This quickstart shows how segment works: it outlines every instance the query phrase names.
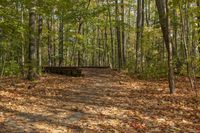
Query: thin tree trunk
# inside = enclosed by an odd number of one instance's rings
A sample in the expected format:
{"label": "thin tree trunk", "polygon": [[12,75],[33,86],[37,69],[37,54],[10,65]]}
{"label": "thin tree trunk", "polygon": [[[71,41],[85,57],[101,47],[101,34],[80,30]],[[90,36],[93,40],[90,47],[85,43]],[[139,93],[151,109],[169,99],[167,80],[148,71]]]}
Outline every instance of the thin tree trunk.
{"label": "thin tree trunk", "polygon": [[145,16],[144,11],[144,7],[145,5],[144,0],[142,0],[142,21],[141,34],[141,47],[140,45],[141,49],[141,54],[140,58],[141,68],[142,73],[144,68],[143,62],[144,56],[144,46],[142,45],[143,39],[142,41],[143,37],[144,25],[144,18]]}
{"label": "thin tree trunk", "polygon": [[135,72],[138,73],[140,72],[141,64],[141,56],[142,56],[141,54],[142,50],[141,52],[142,48],[142,41],[143,25],[144,25],[143,22],[144,22],[143,19],[144,18],[143,15],[143,2],[145,1],[141,0],[137,0],[137,16],[136,31],[136,37],[137,35],[136,40],[136,57],[135,68]]}
{"label": "thin tree trunk", "polygon": [[1,69],[2,67],[1,72],[1,77],[3,77],[5,68],[6,60],[7,54],[6,54],[2,56],[2,65]]}
{"label": "thin tree trunk", "polygon": [[96,53],[95,50],[96,52],[95,47],[96,33],[95,30],[97,29],[93,29],[93,34],[92,47],[93,50],[92,55],[92,66],[95,66],[95,55]]}
{"label": "thin tree trunk", "polygon": [[168,0],[156,0],[156,4],[158,11],[161,27],[163,35],[163,39],[164,39],[167,50],[168,56],[168,79],[170,92],[172,95],[175,91],[174,75],[173,64],[173,57],[172,44],[170,42],[170,35],[169,26],[168,9]]}
{"label": "thin tree trunk", "polygon": [[43,20],[42,15],[39,15],[38,20],[38,33],[37,48],[37,61],[38,69],[37,67],[38,74],[41,74],[42,62],[41,48],[41,44],[42,44],[41,40],[42,36],[41,38],[43,27],[42,29],[43,24]]}
{"label": "thin tree trunk", "polygon": [[52,66],[53,65],[52,56],[52,47],[53,49],[52,42],[52,18],[50,22],[50,20],[47,20],[48,22],[47,21],[48,25],[47,23],[48,27],[48,62],[49,66]]}
{"label": "thin tree trunk", "polygon": [[[28,56],[29,54],[28,59],[28,74],[27,78],[30,80],[33,80],[36,76],[36,39],[35,35],[36,25],[35,21],[36,19],[36,15],[34,9],[35,8],[31,8],[29,11],[29,51]],[[33,1],[32,4],[33,6],[31,7],[34,7],[35,1]]]}
{"label": "thin tree trunk", "polygon": [[[107,25],[106,25],[104,33],[105,38],[104,36],[105,42],[105,61],[106,67],[109,63],[109,54],[108,49],[109,51],[108,46],[108,38],[107,29]],[[108,21],[106,16],[106,24],[107,24],[107,20]]]}
{"label": "thin tree trunk", "polygon": [[100,35],[100,27],[98,25],[97,32],[97,37],[98,51],[98,66],[101,66],[101,53],[100,50],[101,52],[101,48]]}
{"label": "thin tree trunk", "polygon": [[[197,16],[198,30],[198,44],[197,42],[198,46],[199,53],[200,55],[200,44],[199,46],[200,42],[200,15],[199,11]],[[200,9],[200,0],[196,0],[197,2],[197,9]]]}
{"label": "thin tree trunk", "polygon": [[[129,49],[130,45],[131,41],[130,43],[131,39],[130,35],[132,34],[130,34],[131,30],[131,7],[133,6],[129,6],[128,13],[128,21],[127,19],[128,23],[128,27],[127,40],[127,49]],[[130,55],[128,51],[126,55],[128,58],[132,56]],[[129,0],[129,5],[131,3]],[[128,46],[129,46],[129,47],[128,48]],[[132,58],[132,60],[133,60],[133,59]]]}
{"label": "thin tree trunk", "polygon": [[[185,22],[188,20],[184,19],[183,12],[180,4],[179,6],[181,19],[182,29],[182,38],[183,36],[182,40],[184,45],[184,50],[186,58],[187,73],[188,77],[189,80],[191,85],[192,89],[195,89],[195,83],[192,77],[192,72],[191,74],[192,70],[192,67],[190,63],[189,52],[188,47],[187,43],[188,44],[187,38],[188,34],[185,32],[188,32],[188,30],[185,30],[189,27],[186,27],[188,22]],[[185,17],[189,18],[187,16],[187,11],[185,11]],[[187,4],[186,1],[185,4]],[[187,10],[186,8],[185,10]]]}
{"label": "thin tree trunk", "polygon": [[122,11],[121,15],[122,13],[121,17],[122,25],[121,31],[122,41],[122,64],[124,68],[126,64],[126,58],[125,43],[125,25],[124,27],[125,19],[125,15],[124,17],[125,13],[124,4],[124,0],[121,0],[121,13]]}
{"label": "thin tree trunk", "polygon": [[59,34],[59,66],[63,66],[63,62],[64,58],[63,54],[63,50],[64,44],[63,46],[64,42],[63,44],[64,38],[64,28],[63,19],[62,15],[60,19]]}
{"label": "thin tree trunk", "polygon": [[114,46],[113,33],[112,17],[111,16],[111,9],[109,8],[111,8],[108,1],[108,0],[107,1],[108,6],[109,4],[108,8],[109,23],[110,35],[111,50],[111,68],[113,68],[114,64]]}
{"label": "thin tree trunk", "polygon": [[[79,48],[77,55],[78,53],[78,62],[77,63],[79,64],[77,64],[79,68],[82,64],[81,59],[81,51]],[[85,23],[83,21],[81,17],[78,29],[78,34],[81,34],[82,25]],[[88,9],[91,3],[91,0],[88,0],[88,3],[86,9]],[[79,43],[79,42],[78,41],[78,43]]]}
{"label": "thin tree trunk", "polygon": [[117,55],[118,59],[118,70],[120,70],[122,66],[122,62],[121,49],[121,38],[120,25],[119,20],[120,22],[119,13],[119,6],[118,8],[119,5],[118,0],[115,0],[115,9],[116,23],[116,31],[117,45],[117,49],[118,55],[117,53],[118,57]]}
{"label": "thin tree trunk", "polygon": [[[78,64],[77,64],[79,68],[82,64],[81,64],[81,51],[80,48],[78,49],[78,62],[77,62]],[[83,22],[80,22],[79,27],[78,27],[78,34],[80,35],[81,34],[81,29],[82,29]],[[78,41],[78,43],[81,43]],[[79,44],[80,45],[80,44]]]}
{"label": "thin tree trunk", "polygon": [[148,28],[150,25],[151,11],[150,7],[151,9],[151,2],[152,1],[148,0],[146,2],[146,9],[145,7],[146,13],[146,22]]}
{"label": "thin tree trunk", "polygon": [[[24,33],[21,34],[22,38],[21,51],[21,73],[24,77],[25,74],[24,72],[25,58],[25,51],[24,44],[25,40]],[[23,5],[21,2],[21,23],[24,24],[24,12]]]}
{"label": "thin tree trunk", "polygon": [[180,55],[178,53],[178,21],[177,16],[178,18],[176,8],[174,8],[173,11],[173,39],[172,43],[173,49],[173,55],[176,59],[176,70],[177,68],[176,73],[178,73],[179,74],[181,70],[181,66]]}

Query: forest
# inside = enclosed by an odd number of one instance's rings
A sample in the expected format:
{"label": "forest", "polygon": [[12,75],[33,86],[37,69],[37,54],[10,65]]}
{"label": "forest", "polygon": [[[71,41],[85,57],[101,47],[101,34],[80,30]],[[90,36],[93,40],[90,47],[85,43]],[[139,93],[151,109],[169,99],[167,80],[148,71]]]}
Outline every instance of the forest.
{"label": "forest", "polygon": [[157,132],[164,133],[177,132],[200,133],[200,87],[200,0],[0,0],[0,133],[24,132],[43,133],[52,133],[56,132],[65,133],[91,133],[95,132],[110,133],[131,133],[144,132],[152,133]]}

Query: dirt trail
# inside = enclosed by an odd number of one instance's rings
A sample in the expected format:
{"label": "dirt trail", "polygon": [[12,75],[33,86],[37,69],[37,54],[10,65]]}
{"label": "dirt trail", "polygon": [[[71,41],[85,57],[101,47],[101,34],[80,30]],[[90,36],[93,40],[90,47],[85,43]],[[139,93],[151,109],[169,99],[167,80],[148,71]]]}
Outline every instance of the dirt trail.
{"label": "dirt trail", "polygon": [[188,94],[187,85],[184,85],[186,92],[180,87],[181,91],[177,95],[171,96],[167,93],[167,81],[154,82],[131,79],[124,75],[108,69],[83,69],[84,77],[75,77],[77,78],[55,75],[48,75],[41,77],[41,79],[33,83],[19,79],[15,79],[11,80],[10,78],[1,80],[0,95],[0,132],[38,132],[45,133],[54,132],[79,133],[83,132],[87,133],[100,132],[104,133],[107,132],[123,132],[127,133],[144,132],[179,132],[183,131],[188,132],[195,132],[200,131],[200,113],[199,108],[195,106],[200,101],[195,101],[192,94]]}

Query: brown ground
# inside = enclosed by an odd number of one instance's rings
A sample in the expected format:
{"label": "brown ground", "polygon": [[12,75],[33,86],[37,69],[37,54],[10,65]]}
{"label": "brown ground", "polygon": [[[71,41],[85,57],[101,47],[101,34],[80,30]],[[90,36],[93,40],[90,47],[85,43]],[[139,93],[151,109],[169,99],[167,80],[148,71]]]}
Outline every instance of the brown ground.
{"label": "brown ground", "polygon": [[[200,99],[195,97],[188,84],[187,79],[183,78],[179,79],[177,85],[177,94],[173,95],[168,95],[168,86],[166,80],[154,81],[144,81],[130,78],[109,69],[84,69],[85,76],[76,78],[56,75],[48,75],[41,77],[41,79],[33,83],[16,78],[5,78],[0,80],[0,132],[10,133],[15,132],[22,132],[45,133],[53,132],[54,133],[60,132],[71,133],[87,133],[100,132],[104,133],[109,132],[118,133],[124,133],[147,132],[152,133],[159,132],[163,133],[176,132],[187,132],[200,133]],[[200,83],[198,80],[198,86]]]}

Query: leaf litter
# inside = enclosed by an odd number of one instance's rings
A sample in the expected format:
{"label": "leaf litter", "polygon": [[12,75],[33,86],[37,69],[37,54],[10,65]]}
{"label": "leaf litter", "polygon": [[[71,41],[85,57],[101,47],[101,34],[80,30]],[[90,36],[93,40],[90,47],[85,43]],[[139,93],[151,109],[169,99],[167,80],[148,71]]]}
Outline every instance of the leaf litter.
{"label": "leaf litter", "polygon": [[[187,132],[196,133],[200,132],[200,98],[195,96],[194,92],[190,88],[189,83],[185,82],[185,77],[179,77],[176,84],[177,90],[176,94],[172,95],[168,94],[167,84],[167,80],[153,81],[141,80],[134,78],[130,78],[123,73],[119,73],[108,69],[83,69],[84,75],[83,77],[69,77],[57,75],[44,75],[37,81],[31,82],[18,78],[8,78],[0,79],[0,132],[40,132],[44,133],[53,132],[67,132],[71,133],[88,132],[86,133],[95,132],[131,133],[144,132],[152,133],[157,132]],[[196,82],[200,85],[200,81]]]}

